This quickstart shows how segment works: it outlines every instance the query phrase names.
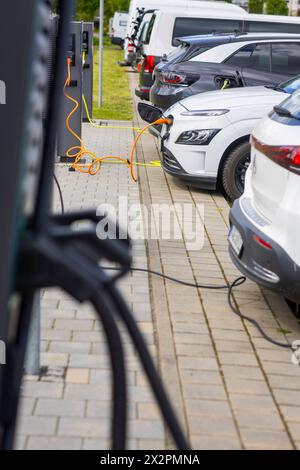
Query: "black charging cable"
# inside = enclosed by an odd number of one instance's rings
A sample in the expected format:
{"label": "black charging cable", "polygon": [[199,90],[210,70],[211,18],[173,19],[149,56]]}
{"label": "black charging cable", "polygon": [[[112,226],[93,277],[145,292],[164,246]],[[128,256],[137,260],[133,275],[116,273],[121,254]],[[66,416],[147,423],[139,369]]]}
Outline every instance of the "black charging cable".
{"label": "black charging cable", "polygon": [[[228,303],[233,313],[243,320],[248,322],[255,326],[265,340],[272,344],[282,348],[294,350],[288,342],[286,343],[279,342],[273,339],[268,335],[265,332],[258,322],[254,319],[243,314],[238,308],[235,303],[234,296],[234,289],[242,285],[247,281],[246,277],[242,276],[238,278],[230,284],[218,285],[220,286],[191,283],[169,276],[159,272],[144,268],[131,268],[132,272],[148,273],[176,283],[187,287],[198,288],[210,290],[228,290]],[[110,271],[119,271],[119,268],[110,267],[106,267],[102,266],[102,270],[103,269]]]}
{"label": "black charging cable", "polygon": [[112,450],[124,450],[126,447],[127,421],[127,397],[126,376],[125,359],[124,350],[119,330],[112,314],[113,306],[109,298],[102,287],[90,300],[102,324],[108,345],[111,363],[113,383],[112,392],[112,428],[111,432],[112,438]]}
{"label": "black charging cable", "polygon": [[[164,419],[176,444],[177,448],[181,450],[188,450],[190,447],[185,437],[162,382],[158,374],[147,346],[132,314],[117,287],[116,282],[121,276],[110,278],[100,266],[95,267],[91,266],[88,267],[82,263],[82,272],[86,272],[85,276],[87,285],[92,281],[98,283],[93,288],[93,294],[89,297],[93,304],[98,314],[103,314],[103,296],[105,300],[106,298],[104,307],[107,308],[107,298],[111,309],[107,309],[112,321],[114,316],[119,320],[124,323],[129,335],[135,347],[143,367]],[[126,432],[126,411],[124,408],[126,401],[126,395],[123,395],[123,402],[119,406],[123,406],[119,412],[114,404],[114,429],[120,426],[122,430]],[[79,245],[76,252],[77,266],[78,268],[79,256],[86,252]],[[120,400],[122,400],[122,391],[119,386],[115,392]],[[117,387],[119,381],[123,377],[116,372],[115,378]],[[131,269],[129,265],[125,274],[125,268],[120,270],[123,276]],[[117,450],[114,444],[113,449]],[[106,331],[108,336],[110,331]],[[93,256],[92,251],[89,255]],[[120,439],[116,442],[120,443]],[[125,450],[125,443],[123,448]]]}
{"label": "black charging cable", "polygon": [[293,350],[292,346],[288,343],[283,343],[275,340],[265,333],[265,332],[258,322],[256,320],[241,313],[241,311],[236,307],[233,295],[233,292],[236,287],[242,284],[238,282],[242,279],[246,279],[245,277],[241,277],[236,280],[229,286],[228,293],[228,303],[230,307],[234,314],[235,314],[243,320],[248,322],[255,326],[265,340],[270,343],[274,345],[282,348],[289,349]]}
{"label": "black charging cable", "polygon": [[113,282],[108,284],[108,289],[110,293],[111,301],[115,303],[115,308],[126,327],[129,335],[131,338],[135,346],[147,377],[160,409],[162,415],[179,450],[188,450],[190,447],[180,425],[176,415],[173,409],[168,396],[160,378],[157,372],[150,354],[143,337],[126,303]]}

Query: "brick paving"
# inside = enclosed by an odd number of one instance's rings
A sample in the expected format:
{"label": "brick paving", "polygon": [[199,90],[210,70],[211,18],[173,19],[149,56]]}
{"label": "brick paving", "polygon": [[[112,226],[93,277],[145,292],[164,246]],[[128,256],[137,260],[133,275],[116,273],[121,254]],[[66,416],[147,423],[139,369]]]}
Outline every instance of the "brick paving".
{"label": "brick paving", "polygon": [[[291,354],[266,342],[253,327],[233,315],[227,304],[227,292],[183,287],[148,274],[134,273],[121,282],[121,287],[145,336],[180,417],[195,449],[300,449],[300,369],[291,363]],[[17,447],[28,449],[104,449],[109,447],[110,385],[109,366],[103,334],[90,305],[78,305],[59,290],[42,292],[42,364],[46,369],[42,377],[28,377],[24,380]],[[228,205],[221,195],[202,191],[189,190],[157,168],[140,168],[138,186],[131,182],[126,167],[119,165],[104,165],[100,174],[94,177],[68,172],[66,166],[57,165],[57,175],[61,184],[67,209],[96,207],[105,201],[117,207],[119,196],[127,196],[130,204],[142,202],[148,210],[152,203],[204,205],[205,242],[202,250],[192,251],[185,240],[149,240],[134,242],[135,266],[150,268],[192,282],[220,285],[239,276],[227,255]],[[129,447],[133,449],[148,449],[172,448],[173,444],[163,425],[155,403],[128,337],[124,334],[130,394],[130,430]],[[242,311],[258,320],[273,338],[282,341],[300,338],[300,326],[284,301],[270,291],[262,291],[250,281],[235,291],[235,300]],[[130,130],[96,130],[85,124],[84,134],[90,148],[100,154],[128,154],[133,135]],[[139,162],[148,162],[159,158],[156,140],[150,135],[145,135],[138,149]],[[55,193],[55,207],[59,211],[59,200]],[[135,86],[135,76],[131,75],[131,88]],[[136,124],[143,125],[135,115]]]}
{"label": "brick paving", "polygon": [[[300,369],[292,364],[290,351],[283,350],[266,342],[254,327],[234,316],[227,304],[227,293],[223,291],[198,290],[172,284],[169,280],[163,284],[150,276],[150,282],[156,286],[151,297],[154,320],[164,325],[164,329],[158,328],[158,350],[163,353],[159,356],[163,376],[170,387],[170,393],[175,390],[183,421],[195,449],[299,449],[299,399]],[[166,274],[197,283],[221,284],[233,280],[240,275],[231,262],[227,250],[228,217],[229,207],[222,195],[189,189],[171,177],[148,167],[141,175],[142,197],[146,205],[158,201],[169,204],[179,203],[204,204],[205,242],[201,251],[190,251],[185,240],[148,242],[149,268],[161,270]],[[274,293],[260,290],[253,282],[248,282],[235,291],[235,300],[242,311],[259,321],[269,335],[282,342],[291,341],[300,337],[299,324],[284,301]],[[139,149],[141,162],[157,159],[157,142],[149,135],[144,137]],[[132,90],[135,85],[134,77],[131,81]],[[137,114],[136,121],[142,125]],[[162,304],[161,295],[165,298]]]}

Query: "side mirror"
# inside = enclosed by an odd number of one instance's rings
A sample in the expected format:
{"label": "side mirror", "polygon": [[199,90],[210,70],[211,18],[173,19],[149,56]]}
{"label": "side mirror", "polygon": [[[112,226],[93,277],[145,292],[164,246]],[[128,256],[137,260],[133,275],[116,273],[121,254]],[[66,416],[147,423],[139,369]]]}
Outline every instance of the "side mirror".
{"label": "side mirror", "polygon": [[145,103],[140,102],[138,105],[138,111],[141,118],[149,124],[154,122],[162,117],[162,112],[160,109]]}

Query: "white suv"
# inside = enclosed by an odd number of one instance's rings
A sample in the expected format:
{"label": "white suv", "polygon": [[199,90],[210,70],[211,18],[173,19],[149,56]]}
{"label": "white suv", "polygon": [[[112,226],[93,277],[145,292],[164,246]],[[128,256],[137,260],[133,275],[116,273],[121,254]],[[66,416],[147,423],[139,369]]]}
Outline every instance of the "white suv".
{"label": "white suv", "polygon": [[280,105],[275,107],[268,117],[262,120],[253,132],[252,143],[251,163],[246,176],[245,192],[241,198],[235,202],[230,214],[231,229],[229,236],[229,250],[233,261],[242,273],[262,286],[270,288],[296,303],[300,303],[300,91],[298,91]]}
{"label": "white suv", "polygon": [[224,191],[230,200],[236,199],[243,193],[244,187],[245,173],[250,161],[250,146],[249,141],[251,133],[261,118],[265,115],[276,105],[283,101],[287,96],[300,88],[300,75],[277,86],[265,86],[238,88],[202,93],[185,99],[176,104],[165,112],[163,116],[172,118],[172,125],[164,126],[160,135],[163,169],[168,173],[180,179],[188,185],[204,189],[214,190],[218,187]]}

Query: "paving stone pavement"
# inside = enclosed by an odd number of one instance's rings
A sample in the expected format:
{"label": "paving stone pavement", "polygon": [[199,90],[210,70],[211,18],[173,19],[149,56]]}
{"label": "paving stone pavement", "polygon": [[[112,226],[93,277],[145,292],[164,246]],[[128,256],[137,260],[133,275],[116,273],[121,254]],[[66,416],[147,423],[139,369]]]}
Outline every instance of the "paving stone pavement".
{"label": "paving stone pavement", "polygon": [[[234,316],[228,306],[226,292],[184,287],[148,274],[134,272],[121,282],[121,288],[143,333],[194,449],[300,449],[300,369],[291,363],[291,354],[266,342],[253,327]],[[26,376],[23,384],[17,447],[24,449],[105,449],[109,447],[110,389],[110,372],[103,332],[90,305],[78,305],[60,290],[47,290],[42,293],[42,364],[46,371],[40,378]],[[139,168],[139,185],[131,182],[126,166],[103,164],[100,174],[94,177],[68,172],[66,165],[57,165],[56,172],[61,185],[67,210],[95,207],[104,202],[118,207],[119,196],[127,197],[130,204],[143,203],[145,208],[137,222],[141,222],[154,203],[175,204],[190,204],[195,209],[204,206],[204,247],[200,250],[192,251],[186,240],[140,240],[134,242],[135,266],[149,268],[192,282],[219,285],[240,276],[227,255],[228,205],[221,195],[202,191],[189,190],[157,168]],[[163,424],[153,397],[129,340],[124,333],[130,396],[130,436],[128,444],[131,449],[151,449],[172,448],[173,444]],[[246,313],[259,321],[273,338],[282,341],[300,338],[300,327],[285,302],[273,293],[260,290],[254,283],[248,282],[235,291],[236,304]],[[84,136],[90,148],[100,155],[111,154],[128,155],[133,136],[131,130],[94,129],[84,124]],[[145,135],[138,148],[138,158],[141,163],[159,159],[157,141],[150,135]],[[133,91],[137,78],[131,74],[130,84]],[[55,192],[55,208],[59,211],[59,198]],[[136,125],[143,125],[135,114]],[[178,226],[180,221],[177,208]]]}
{"label": "paving stone pavement", "polygon": [[[198,290],[176,285],[168,281],[164,283],[150,275],[153,318],[159,326],[157,332],[159,359],[162,374],[181,412],[181,417],[193,445],[196,449],[299,449],[300,402],[299,398],[300,368],[291,364],[291,351],[281,349],[266,342],[252,325],[241,320],[232,313],[227,302],[227,293],[223,291]],[[148,168],[140,174],[141,196],[144,203],[148,205],[158,202],[168,204],[190,204],[195,207],[204,207],[204,247],[200,250],[192,252],[186,240],[166,241],[147,241],[149,267],[181,279],[196,283],[221,285],[240,276],[230,260],[227,249],[229,205],[220,194],[188,189],[182,184],[166,174]],[[292,341],[300,337],[300,326],[287,305],[279,296],[269,291],[259,289],[253,282],[248,282],[235,290],[235,302],[244,313],[259,321],[269,335],[282,342]],[[139,159],[145,162],[157,159],[157,142],[151,135],[146,135],[139,146]],[[132,75],[131,82],[132,93],[137,81]],[[143,125],[136,112],[135,118],[138,124]],[[177,211],[178,224],[182,215]]]}

